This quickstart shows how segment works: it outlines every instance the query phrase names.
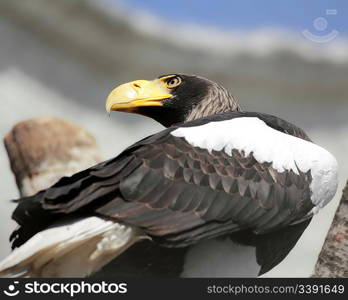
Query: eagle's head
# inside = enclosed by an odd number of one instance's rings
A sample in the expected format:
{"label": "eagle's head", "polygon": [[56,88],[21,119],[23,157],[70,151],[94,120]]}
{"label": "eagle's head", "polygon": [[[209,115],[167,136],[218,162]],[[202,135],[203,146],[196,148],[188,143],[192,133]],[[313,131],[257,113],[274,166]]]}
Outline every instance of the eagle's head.
{"label": "eagle's head", "polygon": [[145,80],[138,80],[123,84],[115,88],[109,95],[106,102],[106,110],[109,112],[113,110],[141,114],[149,117],[168,127],[174,124],[196,119],[214,114],[240,110],[237,100],[222,86],[205,78],[194,75],[174,74],[161,76],[151,81]]}

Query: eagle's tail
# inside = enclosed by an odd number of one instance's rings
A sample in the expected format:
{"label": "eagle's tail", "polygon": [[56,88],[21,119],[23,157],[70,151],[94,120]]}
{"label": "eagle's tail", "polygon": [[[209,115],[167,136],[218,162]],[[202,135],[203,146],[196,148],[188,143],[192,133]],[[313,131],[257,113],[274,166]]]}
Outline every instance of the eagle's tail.
{"label": "eagle's tail", "polygon": [[39,232],[18,248],[14,250],[11,254],[0,263],[0,277],[85,277],[98,270],[139,240],[149,238],[139,230],[139,229],[94,216],[89,217],[71,220],[61,223]]}

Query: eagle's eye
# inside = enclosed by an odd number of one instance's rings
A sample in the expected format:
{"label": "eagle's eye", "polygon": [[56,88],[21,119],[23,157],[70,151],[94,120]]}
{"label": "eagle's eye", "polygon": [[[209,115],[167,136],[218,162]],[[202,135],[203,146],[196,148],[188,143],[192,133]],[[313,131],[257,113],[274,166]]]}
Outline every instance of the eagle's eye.
{"label": "eagle's eye", "polygon": [[180,77],[176,76],[174,77],[168,78],[165,82],[167,88],[171,88],[169,89],[176,87],[181,84],[182,81]]}

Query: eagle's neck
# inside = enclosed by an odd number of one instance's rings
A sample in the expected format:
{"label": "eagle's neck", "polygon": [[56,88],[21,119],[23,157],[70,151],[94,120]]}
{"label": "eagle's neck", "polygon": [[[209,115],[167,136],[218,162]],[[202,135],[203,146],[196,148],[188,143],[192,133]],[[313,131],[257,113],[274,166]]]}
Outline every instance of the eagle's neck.
{"label": "eagle's neck", "polygon": [[189,121],[212,115],[218,114],[235,111],[241,111],[241,109],[237,99],[230,94],[225,88],[220,85],[216,83],[212,82],[212,84],[208,90],[207,95],[195,106],[193,108],[186,116],[185,121]]}

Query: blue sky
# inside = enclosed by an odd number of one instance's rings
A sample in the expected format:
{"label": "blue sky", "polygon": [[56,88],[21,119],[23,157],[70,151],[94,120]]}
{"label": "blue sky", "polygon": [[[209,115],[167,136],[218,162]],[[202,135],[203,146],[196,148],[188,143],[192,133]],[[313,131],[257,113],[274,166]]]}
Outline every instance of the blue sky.
{"label": "blue sky", "polygon": [[[313,25],[313,21],[320,17],[325,18],[326,25],[324,29],[320,30],[320,34],[325,34],[332,30],[336,30],[345,35],[348,35],[348,1],[344,0],[293,0],[289,1],[271,0],[266,1],[236,0],[218,0],[212,1],[186,0],[173,0],[169,1],[157,0],[122,0],[126,5],[147,11],[170,21],[181,22],[188,22],[198,24],[211,25],[226,29],[251,29],[267,27],[273,27],[289,29],[295,31],[300,31],[306,29],[310,30],[315,34],[317,30]],[[326,9],[336,10],[336,14],[326,14]]]}

